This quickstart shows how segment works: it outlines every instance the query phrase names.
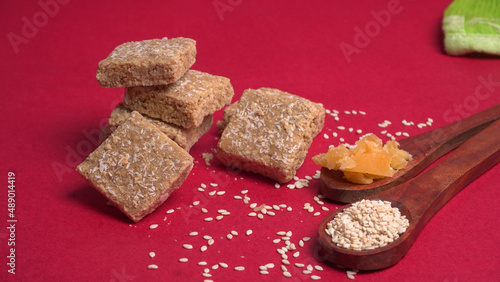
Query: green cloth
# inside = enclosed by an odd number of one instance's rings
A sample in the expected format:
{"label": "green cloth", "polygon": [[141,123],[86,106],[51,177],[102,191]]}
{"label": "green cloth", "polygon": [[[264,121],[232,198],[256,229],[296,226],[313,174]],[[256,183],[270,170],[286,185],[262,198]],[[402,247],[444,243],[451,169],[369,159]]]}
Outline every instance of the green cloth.
{"label": "green cloth", "polygon": [[444,32],[444,44],[446,52],[450,55],[462,55],[476,52],[500,55],[500,0],[454,0],[448,7],[444,13],[442,28]]}

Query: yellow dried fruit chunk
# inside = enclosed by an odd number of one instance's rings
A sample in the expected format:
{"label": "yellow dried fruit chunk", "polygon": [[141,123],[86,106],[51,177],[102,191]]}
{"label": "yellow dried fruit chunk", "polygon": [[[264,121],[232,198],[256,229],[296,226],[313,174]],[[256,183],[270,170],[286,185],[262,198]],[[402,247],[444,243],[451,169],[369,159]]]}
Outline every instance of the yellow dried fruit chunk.
{"label": "yellow dried fruit chunk", "polygon": [[384,146],[381,139],[373,134],[368,134],[357,141],[354,149],[350,149],[343,145],[335,146],[330,147],[327,153],[317,155],[312,158],[315,163],[331,170],[340,170],[344,172],[344,178],[351,182],[359,184],[368,184],[372,183],[374,179],[378,179],[386,177],[392,177],[396,171],[405,167],[411,158],[411,154],[398,148],[399,143],[395,141],[388,141]]}

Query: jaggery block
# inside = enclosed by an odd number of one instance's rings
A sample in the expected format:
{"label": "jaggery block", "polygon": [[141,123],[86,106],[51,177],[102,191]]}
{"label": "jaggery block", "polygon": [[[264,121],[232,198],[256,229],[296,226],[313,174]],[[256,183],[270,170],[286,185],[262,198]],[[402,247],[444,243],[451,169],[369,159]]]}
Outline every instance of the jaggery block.
{"label": "jaggery block", "polygon": [[222,134],[233,114],[236,112],[237,108],[238,102],[235,102],[224,109],[223,114],[223,119],[218,121],[217,120],[216,126],[220,134],[221,133]]}
{"label": "jaggery block", "polygon": [[244,91],[238,103],[237,109],[231,118],[219,141],[216,154],[220,161],[227,166],[235,167],[264,175],[282,183],[289,182],[295,175],[296,171],[303,162],[314,137],[322,128],[324,121],[324,107],[303,98],[274,89],[264,88],[255,90],[249,89]]}
{"label": "jaggery block", "polygon": [[196,42],[192,39],[179,37],[170,39],[165,38],[123,43],[115,48],[107,58],[101,61],[98,65],[96,76],[98,83],[103,87],[141,86],[164,85],[172,83],[176,81],[194,64],[196,55]]}
{"label": "jaggery block", "polygon": [[[222,134],[224,130],[232,116],[236,112],[238,103],[237,101],[232,104],[224,109],[223,116],[222,120],[217,121],[216,125],[219,132]],[[312,124],[315,128],[313,135],[313,137],[316,137],[322,129],[324,124],[325,112],[323,107],[318,104],[314,104],[319,110],[314,112],[319,116],[313,120],[316,122]],[[282,91],[277,89],[267,88],[261,88],[258,90],[276,93],[280,93],[284,95],[287,95],[303,99],[302,97]]]}
{"label": "jaggery block", "polygon": [[[200,126],[189,128],[183,128],[173,124],[167,123],[161,120],[151,118],[143,114],[143,116],[146,120],[156,126],[161,131],[180,146],[182,148],[189,152],[190,148],[206,133],[209,131],[213,123],[213,118],[211,115],[207,115]],[[121,102],[112,112],[109,119],[109,131],[111,133],[121,124],[130,117],[132,111],[128,109]]]}
{"label": "jaggery block", "polygon": [[131,219],[136,222],[153,211],[167,199],[173,191],[183,183],[193,166],[193,158],[183,149],[154,126],[148,122],[137,112],[133,112],[130,118],[120,126],[83,162],[77,167],[77,171],[96,189]]}
{"label": "jaggery block", "polygon": [[205,116],[209,115],[229,104],[234,94],[233,88],[228,78],[217,76],[194,70],[188,70],[179,80],[174,83],[167,85],[143,87],[127,87],[125,90],[124,101],[124,105],[131,110],[135,110],[141,113],[185,128],[196,127],[201,125]]}

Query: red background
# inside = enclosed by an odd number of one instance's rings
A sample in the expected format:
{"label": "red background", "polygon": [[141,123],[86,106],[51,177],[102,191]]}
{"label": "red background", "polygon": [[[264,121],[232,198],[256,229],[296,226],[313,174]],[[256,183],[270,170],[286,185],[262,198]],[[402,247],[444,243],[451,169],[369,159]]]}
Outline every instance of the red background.
{"label": "red background", "polygon": [[[313,271],[325,280],[346,279],[346,273],[314,258],[315,239],[320,222],[327,212],[315,217],[301,208],[307,201],[318,209],[312,198],[318,193],[318,180],[302,190],[274,189],[274,182],[249,173],[231,175],[215,159],[210,167],[205,166],[201,154],[217,146],[215,126],[190,150],[197,162],[188,179],[162,206],[135,225],[116,209],[106,205],[106,200],[73,170],[94,148],[95,134],[106,121],[112,109],[123,98],[123,89],[103,89],[96,83],[95,74],[98,62],[103,59],[118,45],[127,41],[180,36],[196,39],[198,52],[194,69],[229,77],[235,89],[234,102],[246,88],[274,87],[323,103],[327,109],[366,111],[366,116],[341,114],[339,123],[327,116],[324,130],[315,140],[297,176],[313,175],[318,168],[311,160],[312,155],[325,151],[329,144],[339,144],[330,134],[340,125],[380,134],[378,124],[386,119],[392,121],[389,132],[406,131],[413,135],[448,124],[453,118],[467,116],[500,103],[499,58],[483,56],[450,57],[443,53],[441,25],[443,11],[451,1],[370,0],[350,1],[247,1],[243,0],[187,1],[40,1],[59,4],[49,6],[50,16],[37,1],[7,1],[0,3],[2,106],[1,170],[0,217],[0,279],[32,281],[141,281],[152,280],[175,281],[201,281],[204,267],[195,264],[204,259],[210,266],[221,261],[229,264],[229,268],[210,271],[215,281],[300,281],[309,279],[298,267],[288,266],[293,278],[284,278],[279,268],[280,258],[272,241],[280,230],[293,231],[292,242],[306,236],[313,237],[300,252],[300,256],[289,261],[324,266],[324,272]],[[454,198],[431,220],[402,261],[388,269],[356,274],[358,281],[485,281],[498,279],[499,254],[498,209],[500,170],[497,166],[476,180]],[[8,274],[7,174],[9,170],[16,173],[16,275]],[[293,212],[277,211],[274,217],[266,216],[263,220],[247,217],[251,209],[232,197],[246,188],[252,203],[287,204],[293,207]],[[218,190],[226,190],[226,195],[214,197],[196,191],[200,183],[219,182]],[[429,116],[435,120],[433,126],[421,129],[401,125],[403,119],[424,123]],[[232,213],[221,221],[203,222],[206,216],[215,216],[218,209],[226,209]],[[202,254],[199,250],[205,233],[215,238],[215,244]],[[389,6],[394,4],[382,27],[374,17]],[[482,97],[475,96],[476,87],[482,87],[481,78],[493,80],[497,85],[482,88]],[[276,263],[268,276],[260,275],[257,267],[270,262]],[[357,134],[338,131],[350,143],[358,139]],[[347,44],[358,49],[347,57],[340,48]],[[224,236],[235,229],[240,235],[229,242]],[[358,30],[371,34],[362,42]],[[195,250],[182,249],[184,243],[194,244]],[[242,273],[232,269],[238,264],[246,268]],[[201,200],[200,206],[188,208],[194,200]],[[327,202],[329,209],[339,207],[339,203]],[[189,263],[178,263],[180,257],[189,257]],[[155,263],[159,270],[148,270],[147,265]],[[198,212],[202,206],[210,210],[207,215]],[[155,222],[161,226],[152,231],[148,227]],[[198,237],[186,236],[192,231],[199,231]],[[243,235],[248,228],[254,231],[251,236]],[[179,208],[172,214],[165,214],[166,210]],[[215,114],[215,120],[222,118],[220,111]],[[13,44],[8,40],[14,36],[18,42]],[[330,135],[328,141],[322,137],[324,132]],[[156,258],[147,257],[152,250]]]}

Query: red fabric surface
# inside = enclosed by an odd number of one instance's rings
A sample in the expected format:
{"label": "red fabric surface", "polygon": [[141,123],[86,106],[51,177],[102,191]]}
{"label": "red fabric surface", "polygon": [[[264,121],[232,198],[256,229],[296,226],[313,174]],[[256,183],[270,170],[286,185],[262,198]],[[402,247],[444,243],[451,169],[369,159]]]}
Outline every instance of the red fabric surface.
{"label": "red fabric surface", "polygon": [[[330,134],[335,131],[348,142],[356,141],[359,135],[335,129],[338,124],[380,134],[378,124],[386,119],[392,121],[389,132],[405,131],[413,135],[436,128],[500,103],[499,58],[479,56],[451,57],[443,54],[441,26],[442,13],[450,1],[368,0],[354,1],[249,1],[237,0],[191,1],[42,1],[3,1],[1,6],[2,102],[1,175],[3,179],[0,196],[0,280],[47,281],[201,281],[203,269],[219,262],[229,263],[229,269],[210,270],[215,281],[299,281],[311,279],[299,267],[288,266],[293,278],[283,278],[277,248],[284,243],[272,244],[278,230],[292,231],[295,245],[304,236],[313,237],[300,251],[300,256],[289,261],[323,266],[324,271],[313,271],[325,280],[347,279],[346,273],[314,257],[319,223],[327,212],[316,217],[301,208],[308,201],[318,210],[313,198],[318,193],[319,181],[311,181],[310,187],[301,189],[274,188],[274,181],[249,173],[231,174],[215,159],[208,168],[200,155],[216,147],[218,135],[215,126],[190,151],[197,161],[187,181],[157,210],[135,225],[86,183],[74,169],[95,147],[96,134],[107,119],[112,109],[123,98],[123,89],[103,89],[96,83],[95,74],[98,62],[106,57],[115,46],[127,41],[182,36],[197,40],[198,55],[193,69],[229,77],[235,89],[235,102],[246,88],[274,87],[323,103],[327,109],[366,111],[366,116],[340,114],[340,121],[327,117],[323,131],[314,141],[297,176],[313,175],[318,168],[310,158],[340,141]],[[385,270],[358,273],[356,279],[362,281],[496,281],[499,263],[498,208],[500,167],[496,166],[465,188],[432,218],[406,256],[396,265]],[[15,275],[8,273],[9,240],[7,198],[9,170],[16,174]],[[246,216],[251,211],[243,202],[232,197],[247,189],[252,203],[292,205],[293,212],[279,211],[261,220]],[[211,197],[196,190],[201,183],[219,183],[218,187],[206,190],[226,190],[226,195]],[[402,119],[425,123],[428,117],[435,119],[433,126],[420,129],[402,125]],[[206,222],[202,218],[216,215],[219,208],[232,213],[220,221]],[[206,243],[202,235],[211,235],[216,241],[204,254],[198,249]],[[267,276],[259,274],[258,266],[271,262],[276,265]],[[234,229],[240,234],[230,241],[224,236]],[[328,201],[324,205],[332,209],[341,205]],[[184,243],[194,244],[194,250],[182,249]],[[234,271],[234,266],[245,266],[244,272]],[[148,264],[156,264],[160,269],[148,270]],[[202,201],[198,207],[188,207],[196,200]],[[198,237],[188,237],[191,231],[199,231]],[[197,261],[208,261],[208,266],[198,266]],[[154,223],[160,225],[155,231],[148,228]],[[177,262],[182,256],[190,260],[186,263]],[[209,213],[201,214],[200,207],[208,208]],[[215,115],[215,121],[223,116],[220,110]],[[245,236],[247,229],[253,229],[253,235]],[[328,141],[322,137],[323,132],[330,135]],[[150,251],[157,253],[153,259],[148,256]],[[173,214],[165,214],[168,209],[176,209]]]}

